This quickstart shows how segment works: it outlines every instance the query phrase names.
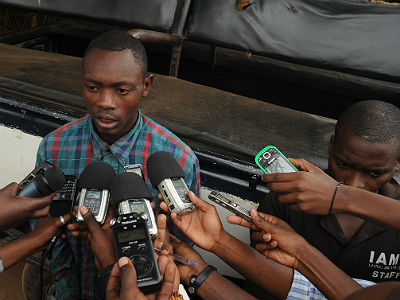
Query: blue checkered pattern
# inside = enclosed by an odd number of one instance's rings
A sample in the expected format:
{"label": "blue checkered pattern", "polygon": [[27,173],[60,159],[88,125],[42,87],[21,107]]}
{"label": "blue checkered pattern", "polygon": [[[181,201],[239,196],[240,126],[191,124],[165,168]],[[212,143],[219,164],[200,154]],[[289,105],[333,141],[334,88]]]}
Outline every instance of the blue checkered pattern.
{"label": "blue checkered pattern", "polygon": [[[194,153],[181,140],[168,130],[143,115],[139,112],[138,120],[131,131],[112,145],[108,145],[97,135],[90,115],[65,125],[46,136],[40,144],[37,154],[37,164],[45,160],[49,161],[62,170],[65,174],[79,176],[85,167],[92,161],[102,161],[111,165],[117,173],[122,173],[124,166],[131,164],[142,164],[145,181],[153,194],[157,205],[159,201],[157,197],[158,191],[151,184],[147,175],[146,164],[148,156],[157,151],[165,151],[170,153],[179,163],[185,174],[185,182],[192,191],[198,195],[200,190],[199,163]],[[97,272],[94,261],[94,256],[86,239],[77,238],[68,234],[66,240],[57,244],[53,252],[53,258],[48,262],[56,284],[56,293],[57,299],[93,299],[95,282],[97,277]]]}

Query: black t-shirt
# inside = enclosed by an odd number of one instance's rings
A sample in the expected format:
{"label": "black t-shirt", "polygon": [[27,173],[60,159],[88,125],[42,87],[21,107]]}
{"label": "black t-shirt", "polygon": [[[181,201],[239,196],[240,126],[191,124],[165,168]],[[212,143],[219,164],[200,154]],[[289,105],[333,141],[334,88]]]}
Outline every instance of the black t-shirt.
{"label": "black t-shirt", "polygon": [[365,221],[349,242],[346,238],[335,216],[336,215],[324,216],[307,214],[290,210],[287,205],[279,203],[278,198],[279,194],[275,193],[270,193],[260,203],[258,211],[267,213],[279,217],[293,227],[295,231],[301,235],[312,245],[318,249],[336,265],[351,277],[356,278],[364,279],[376,282],[387,281],[400,281],[400,232],[380,227]]}

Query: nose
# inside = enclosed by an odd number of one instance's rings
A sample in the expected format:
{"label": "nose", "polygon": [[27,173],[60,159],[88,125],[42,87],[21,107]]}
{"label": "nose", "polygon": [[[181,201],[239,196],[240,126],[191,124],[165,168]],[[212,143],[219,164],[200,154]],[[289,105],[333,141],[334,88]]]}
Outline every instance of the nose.
{"label": "nose", "polygon": [[345,178],[344,183],[353,187],[364,189],[368,188],[367,187],[367,186],[365,178],[362,173],[357,171],[353,171]]}
{"label": "nose", "polygon": [[99,95],[98,99],[96,103],[97,106],[102,109],[105,110],[115,109],[115,103],[112,91],[108,90],[109,89],[104,89]]}

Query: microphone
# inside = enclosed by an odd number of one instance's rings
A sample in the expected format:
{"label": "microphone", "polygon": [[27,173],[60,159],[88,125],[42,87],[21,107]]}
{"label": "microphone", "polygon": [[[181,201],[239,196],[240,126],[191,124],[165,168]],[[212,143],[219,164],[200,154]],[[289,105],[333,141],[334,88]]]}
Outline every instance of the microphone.
{"label": "microphone", "polygon": [[113,207],[118,215],[125,215],[133,213],[136,213],[140,215],[146,220],[149,230],[149,232],[152,238],[156,237],[158,233],[157,225],[155,219],[154,213],[151,206],[152,194],[141,176],[135,173],[127,172],[116,175],[111,185],[111,196]]}
{"label": "microphone", "polygon": [[80,212],[80,207],[84,205],[91,210],[96,220],[101,224],[103,224],[106,218],[110,195],[109,190],[110,190],[112,181],[116,174],[112,166],[104,162],[92,162],[84,169],[78,180],[77,188],[80,192],[78,203],[77,221],[84,222],[83,218]]}
{"label": "microphone", "polygon": [[31,176],[28,177],[27,181],[24,180],[20,185],[21,189],[18,191],[17,196],[32,197],[41,197],[46,196],[61,189],[65,183],[65,177],[62,171],[56,167],[52,166],[46,169],[42,169],[36,172],[31,172]]}
{"label": "microphone", "polygon": [[159,190],[168,206],[170,211],[179,214],[188,213],[195,209],[195,207],[188,197],[189,190],[184,180],[185,174],[173,156],[166,152],[160,151],[161,152],[156,152],[149,156],[146,166],[148,175],[153,186]]}
{"label": "microphone", "polygon": [[127,172],[115,176],[111,186],[111,191],[112,203],[118,216],[110,221],[110,226],[112,230],[114,238],[114,245],[118,258],[125,256],[129,257],[134,265],[137,273],[137,284],[144,294],[160,289],[161,277],[154,251],[152,240],[157,234],[157,228],[153,212],[148,199],[152,199],[152,194],[143,180],[137,173]]}

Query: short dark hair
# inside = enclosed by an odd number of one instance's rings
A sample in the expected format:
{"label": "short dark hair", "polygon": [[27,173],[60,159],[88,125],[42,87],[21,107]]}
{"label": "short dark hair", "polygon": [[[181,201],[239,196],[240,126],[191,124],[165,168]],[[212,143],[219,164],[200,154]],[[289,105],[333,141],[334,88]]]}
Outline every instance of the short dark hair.
{"label": "short dark hair", "polygon": [[396,106],[390,103],[376,100],[365,100],[352,105],[344,111],[337,122],[335,129],[335,135],[338,135],[340,129],[344,126],[348,127],[354,135],[369,142],[378,143],[388,143],[394,139],[398,140],[400,145],[400,109]]}
{"label": "short dark hair", "polygon": [[144,47],[142,43],[137,39],[128,33],[120,30],[112,30],[104,33],[93,39],[89,44],[85,52],[82,63],[84,63],[86,58],[93,48],[110,51],[122,51],[128,49],[131,51],[133,56],[142,69],[143,73],[143,77],[145,78],[147,74],[147,55]]}

